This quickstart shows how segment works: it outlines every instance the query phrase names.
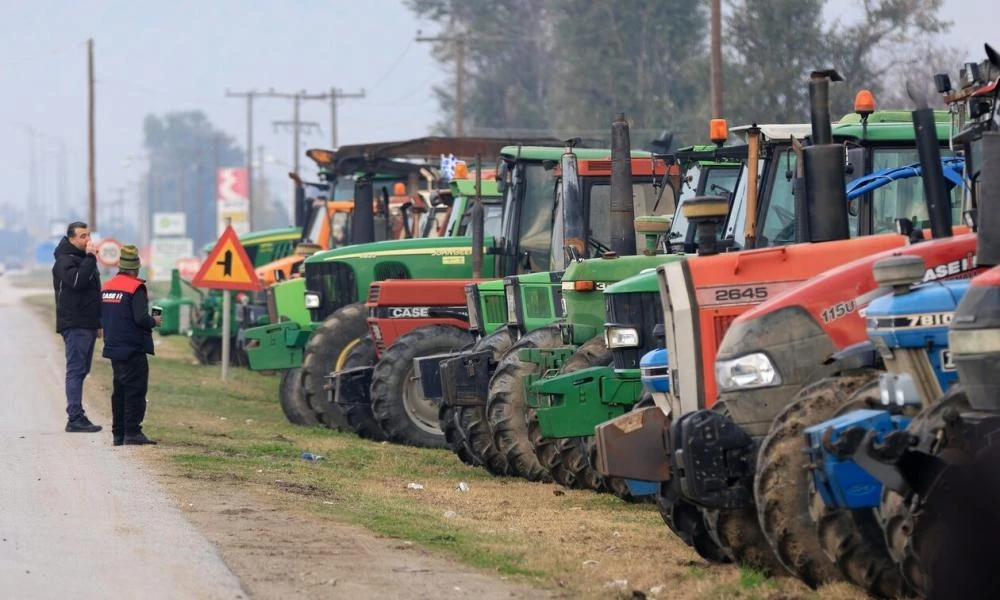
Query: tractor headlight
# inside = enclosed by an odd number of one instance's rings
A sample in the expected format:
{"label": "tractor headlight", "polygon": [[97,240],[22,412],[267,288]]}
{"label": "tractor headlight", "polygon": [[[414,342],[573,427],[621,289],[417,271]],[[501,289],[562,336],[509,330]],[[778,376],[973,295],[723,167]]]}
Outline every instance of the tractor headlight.
{"label": "tractor headlight", "polygon": [[628,327],[608,326],[605,330],[605,341],[607,348],[611,349],[639,347],[640,343],[640,339],[639,332],[634,328]]}
{"label": "tractor headlight", "polygon": [[304,295],[304,304],[307,309],[316,309],[320,307],[320,298],[319,294],[312,292],[306,292]]}
{"label": "tractor headlight", "polygon": [[513,284],[505,285],[506,312],[507,316],[507,324],[514,325],[518,324],[518,317],[516,305],[516,292]]}
{"label": "tractor headlight", "polygon": [[467,286],[465,292],[470,328],[477,329],[479,328],[481,324],[479,312],[479,306],[473,286]]}
{"label": "tractor headlight", "polygon": [[781,378],[768,356],[762,353],[752,353],[732,360],[715,362],[715,374],[717,383],[721,391],[776,386],[781,384]]}

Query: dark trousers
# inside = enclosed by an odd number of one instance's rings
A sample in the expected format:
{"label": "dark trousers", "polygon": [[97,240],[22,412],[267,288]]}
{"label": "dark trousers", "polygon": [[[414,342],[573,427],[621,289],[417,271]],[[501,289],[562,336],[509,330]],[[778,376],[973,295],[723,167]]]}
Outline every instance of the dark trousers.
{"label": "dark trousers", "polygon": [[146,409],[146,396],[148,385],[148,365],[146,353],[137,352],[126,359],[112,359],[113,377],[112,410],[113,421],[112,426],[112,432],[115,439],[139,434]]}
{"label": "dark trousers", "polygon": [[67,406],[66,410],[69,420],[73,420],[85,414],[82,404],[83,384],[91,369],[94,349],[98,331],[94,329],[73,328],[62,331],[62,336],[64,340],[66,365],[65,391]]}

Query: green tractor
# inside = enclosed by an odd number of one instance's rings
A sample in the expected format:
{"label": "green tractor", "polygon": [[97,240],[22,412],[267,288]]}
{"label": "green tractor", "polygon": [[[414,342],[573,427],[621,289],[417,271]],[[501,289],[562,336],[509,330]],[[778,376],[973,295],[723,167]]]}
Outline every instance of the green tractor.
{"label": "green tractor", "polygon": [[[251,370],[283,370],[280,394],[283,409],[291,421],[303,424],[325,423],[334,428],[345,428],[342,413],[326,403],[324,377],[343,362],[364,334],[366,313],[360,300],[366,298],[370,282],[394,278],[467,278],[470,274],[471,241],[469,237],[409,238],[376,242],[372,178],[374,173],[395,174],[406,177],[418,177],[434,170],[430,160],[448,154],[467,159],[482,156],[496,156],[506,147],[508,153],[517,153],[518,147],[509,147],[510,141],[485,138],[424,138],[416,140],[340,147],[332,169],[338,174],[360,173],[355,186],[355,208],[350,229],[353,245],[311,255],[303,264],[303,277],[282,282],[267,289],[269,311],[276,320],[270,325],[248,329],[244,336]],[[499,227],[503,207],[496,197],[485,197],[485,219],[487,226]],[[463,233],[470,217],[453,207],[445,233]],[[469,185],[458,182],[453,194],[459,208],[465,207]],[[539,179],[530,183],[545,185]]]}

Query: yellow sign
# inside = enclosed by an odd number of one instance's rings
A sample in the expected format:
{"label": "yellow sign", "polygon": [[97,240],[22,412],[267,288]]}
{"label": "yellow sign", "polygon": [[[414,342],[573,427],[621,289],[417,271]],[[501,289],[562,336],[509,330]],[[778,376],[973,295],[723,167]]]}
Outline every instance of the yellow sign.
{"label": "yellow sign", "polygon": [[232,226],[228,226],[202,265],[191,284],[197,287],[246,291],[256,291],[260,289],[260,283],[252,263],[237,236]]}

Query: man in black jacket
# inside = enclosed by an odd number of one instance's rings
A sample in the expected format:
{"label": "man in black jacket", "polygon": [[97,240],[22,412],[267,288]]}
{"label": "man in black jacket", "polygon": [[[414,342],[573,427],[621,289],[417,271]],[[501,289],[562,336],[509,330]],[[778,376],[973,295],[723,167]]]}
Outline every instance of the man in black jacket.
{"label": "man in black jacket", "polygon": [[68,420],[65,432],[99,432],[103,427],[94,424],[87,418],[82,403],[83,383],[91,368],[94,349],[101,325],[101,284],[96,262],[96,249],[91,239],[87,223],[73,222],[67,227],[67,234],[60,242],[54,252],[55,262],[52,269],[56,306],[56,329],[63,337],[65,346],[66,368],[65,388]]}

